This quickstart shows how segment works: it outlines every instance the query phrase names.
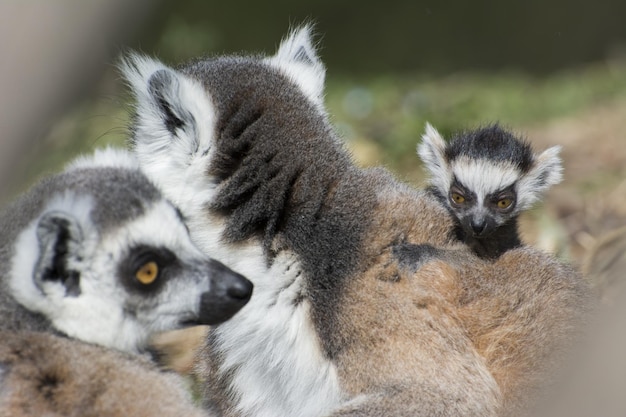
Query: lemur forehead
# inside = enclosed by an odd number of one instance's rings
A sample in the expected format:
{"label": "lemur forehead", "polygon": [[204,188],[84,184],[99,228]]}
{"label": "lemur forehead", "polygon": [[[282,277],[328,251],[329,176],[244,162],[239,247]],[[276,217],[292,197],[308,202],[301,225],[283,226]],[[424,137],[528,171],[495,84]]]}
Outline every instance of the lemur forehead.
{"label": "lemur forehead", "polygon": [[495,161],[487,159],[476,159],[463,155],[452,161],[451,166],[453,175],[463,186],[472,191],[480,198],[490,194],[496,193],[516,183],[522,174],[517,165],[506,161]]}
{"label": "lemur forehead", "polygon": [[59,191],[70,191],[77,195],[88,195],[94,203],[92,206],[90,215],[96,228],[101,231],[111,228],[143,215],[146,209],[155,203],[164,200],[163,196],[153,183],[138,169],[134,168],[129,169],[118,166],[112,166],[107,163],[91,165],[87,164],[95,160],[86,158],[72,166],[64,172],[56,176],[53,184],[55,189]]}
{"label": "lemur forehead", "polygon": [[529,143],[524,140],[501,128],[497,125],[493,125],[488,127],[466,132],[456,136],[451,140],[446,148],[446,156],[449,161],[452,161],[463,156],[473,159],[484,159],[492,161],[495,163],[507,163],[515,166],[522,172],[528,172],[534,162],[534,157]]}
{"label": "lemur forehead", "polygon": [[178,211],[166,200],[161,200],[146,209],[143,215],[128,222],[113,233],[107,234],[102,246],[112,253],[133,246],[140,245],[167,248],[184,257],[191,259],[204,257],[191,242],[186,225],[181,221]]}

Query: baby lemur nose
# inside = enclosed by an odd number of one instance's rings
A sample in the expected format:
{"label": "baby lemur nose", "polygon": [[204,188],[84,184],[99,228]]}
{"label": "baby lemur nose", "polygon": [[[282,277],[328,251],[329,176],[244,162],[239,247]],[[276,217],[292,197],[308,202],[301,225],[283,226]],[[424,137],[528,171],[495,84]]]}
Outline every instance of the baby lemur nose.
{"label": "baby lemur nose", "polygon": [[486,226],[486,219],[482,218],[484,219],[472,219],[471,222],[471,226],[473,231],[475,235],[480,235],[485,230]]}

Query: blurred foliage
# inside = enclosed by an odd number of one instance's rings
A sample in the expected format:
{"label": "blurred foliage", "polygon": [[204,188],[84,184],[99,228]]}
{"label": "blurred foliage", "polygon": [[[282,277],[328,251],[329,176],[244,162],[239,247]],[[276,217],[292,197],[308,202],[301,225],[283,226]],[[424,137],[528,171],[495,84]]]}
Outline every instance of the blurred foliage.
{"label": "blurred foliage", "polygon": [[498,71],[514,68],[528,73],[545,74],[623,54],[626,43],[626,3],[622,0],[539,0],[513,1],[475,0],[470,2],[455,0],[388,0],[384,2],[345,0],[314,0],[258,2],[243,0],[216,3],[203,0],[174,1],[164,0],[148,30],[134,45],[151,54],[155,53],[171,63],[200,55],[239,51],[272,51],[290,26],[313,21],[321,44],[321,57],[335,73],[349,76],[372,75],[417,71],[443,75],[465,70]]}
{"label": "blurred foliage", "polygon": [[[534,125],[622,97],[626,97],[626,64],[615,61],[560,72],[547,77],[533,77],[517,72],[484,73],[467,72],[436,78],[418,74],[367,76],[356,77],[334,76],[332,68],[328,68],[326,101],[331,120],[359,162],[365,165],[384,165],[395,171],[407,180],[417,182],[421,180],[421,165],[414,151],[427,122],[432,124],[447,138],[452,133],[490,123],[498,122],[523,134],[525,127]],[[113,71],[103,82],[100,95],[91,101],[83,104],[43,135],[39,146],[26,156],[28,162],[18,176],[24,179],[19,185],[21,189],[39,176],[59,169],[63,163],[76,154],[109,144],[124,146],[127,135],[131,98],[117,74]]]}
{"label": "blurred foliage", "polygon": [[[414,151],[427,122],[432,123],[446,138],[458,131],[496,122],[523,133],[525,127],[574,113],[585,108],[626,96],[626,65],[615,62],[587,66],[574,70],[564,71],[541,79],[516,72],[490,74],[480,73],[462,73],[434,79],[417,76],[387,76],[359,79],[331,79],[328,90],[327,101],[333,119],[343,136],[357,148],[365,148],[364,162],[368,164],[384,164],[412,179],[419,178],[419,173],[415,173],[415,167],[420,165]],[[369,143],[370,147],[364,147],[362,143]]]}

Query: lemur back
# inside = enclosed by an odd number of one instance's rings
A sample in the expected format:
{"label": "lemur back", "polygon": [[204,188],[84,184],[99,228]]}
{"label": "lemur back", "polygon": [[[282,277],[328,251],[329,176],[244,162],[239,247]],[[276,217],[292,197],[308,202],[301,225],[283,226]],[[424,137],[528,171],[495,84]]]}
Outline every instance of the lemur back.
{"label": "lemur back", "polygon": [[457,238],[471,247],[476,254],[484,258],[495,259],[506,251],[521,245],[517,222],[519,214],[536,203],[550,186],[560,182],[562,170],[558,147],[553,147],[538,155],[533,153],[529,143],[496,125],[457,134],[447,143],[432,126],[428,125],[422,141],[417,150],[424,163],[429,174],[430,190],[448,210],[458,223],[455,232]]}

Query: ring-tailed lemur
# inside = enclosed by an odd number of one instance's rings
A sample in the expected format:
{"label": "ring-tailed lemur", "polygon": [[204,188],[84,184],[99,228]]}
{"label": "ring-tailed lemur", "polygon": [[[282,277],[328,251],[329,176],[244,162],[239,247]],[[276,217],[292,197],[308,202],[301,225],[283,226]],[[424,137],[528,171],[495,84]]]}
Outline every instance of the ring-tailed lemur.
{"label": "ring-tailed lemur", "polygon": [[38,415],[91,415],[103,417],[142,416],[202,416],[207,414],[195,407],[183,381],[175,375],[163,372],[145,355],[134,354],[145,349],[147,340],[153,333],[198,324],[218,324],[235,314],[250,298],[251,282],[201,253],[191,241],[181,214],[140,171],[137,163],[129,153],[108,149],[75,161],[62,173],[45,179],[0,213],[0,411],[0,416],[23,417]]}
{"label": "ring-tailed lemur", "polygon": [[418,147],[418,152],[430,176],[430,190],[450,212],[457,222],[456,234],[459,239],[469,245],[476,254],[485,258],[496,258],[506,251],[522,244],[518,234],[518,215],[537,202],[549,187],[562,181],[562,170],[559,146],[551,147],[539,155],[534,154],[529,143],[496,125],[458,134],[447,143],[431,125],[427,124],[422,143]]}
{"label": "ring-tailed lemur", "polygon": [[[131,143],[143,169],[184,212],[194,241],[208,254],[247,276],[255,285],[255,294],[247,306],[230,320],[212,329],[196,365],[205,381],[205,404],[228,416],[482,416],[493,416],[511,407],[542,383],[540,375],[561,359],[552,348],[570,337],[585,303],[586,285],[576,272],[530,247],[511,250],[494,262],[483,261],[452,238],[453,221],[433,195],[401,184],[383,169],[361,169],[355,165],[329,123],[323,104],[324,69],[313,47],[307,27],[294,32],[281,43],[274,57],[227,56],[196,60],[174,69],[149,58],[132,56],[125,61],[124,72],[137,98]],[[421,267],[416,251],[429,252],[424,242],[436,247],[458,247],[460,265],[443,261],[435,267]]]}
{"label": "ring-tailed lemur", "polygon": [[0,330],[57,332],[76,339],[128,352],[141,352],[152,334],[196,324],[217,324],[231,317],[250,299],[252,285],[247,279],[201,253],[191,240],[180,213],[141,172],[135,159],[127,152],[108,149],[74,161],[63,173],[45,179],[3,211],[0,222]]}

